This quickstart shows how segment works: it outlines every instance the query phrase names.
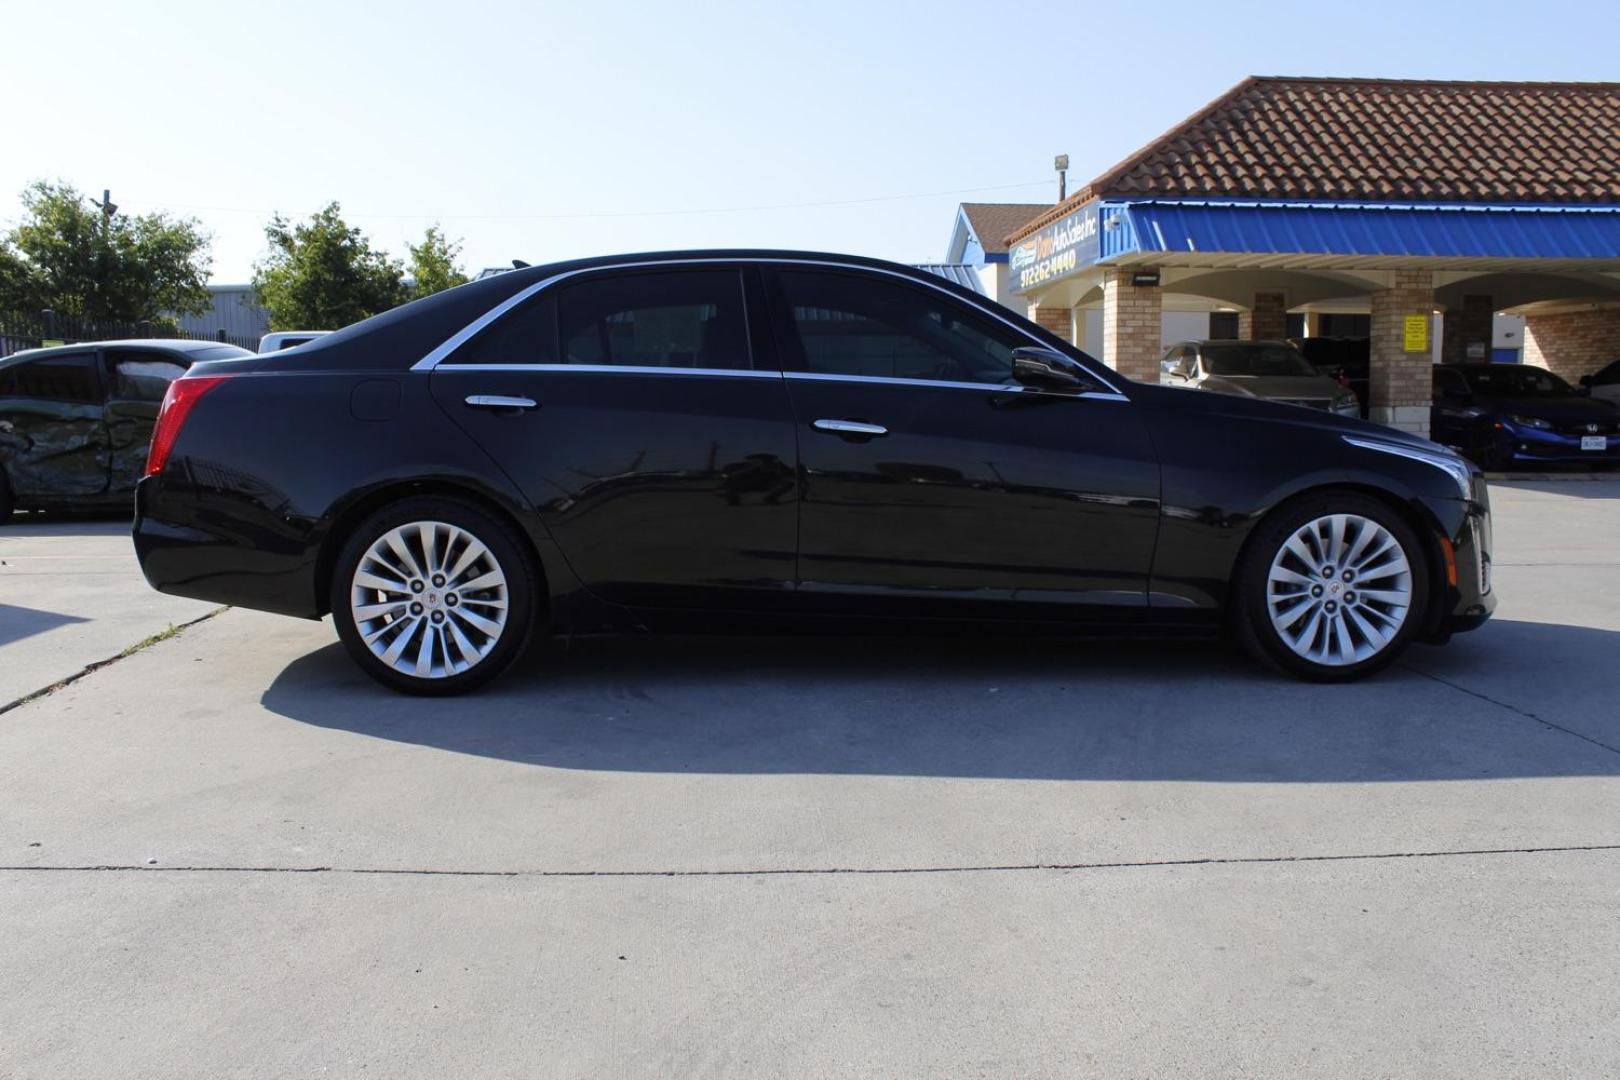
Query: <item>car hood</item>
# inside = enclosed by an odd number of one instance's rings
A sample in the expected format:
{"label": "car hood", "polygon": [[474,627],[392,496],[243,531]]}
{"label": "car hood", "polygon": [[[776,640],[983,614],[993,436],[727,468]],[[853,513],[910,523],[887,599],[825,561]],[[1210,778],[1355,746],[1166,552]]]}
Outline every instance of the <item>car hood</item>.
{"label": "car hood", "polygon": [[1439,445],[1423,437],[1380,424],[1313,408],[1305,408],[1257,397],[1226,393],[1212,393],[1190,387],[1162,386],[1147,383],[1132,385],[1132,398],[1142,397],[1148,405],[1163,403],[1179,411],[1196,410],[1233,419],[1285,424],[1341,435],[1354,435],[1408,446],[1431,453],[1443,451]]}
{"label": "car hood", "polygon": [[1333,399],[1344,395],[1346,391],[1336,380],[1324,375],[1302,375],[1298,376],[1210,376],[1200,385],[1202,389],[1272,399]]}
{"label": "car hood", "polygon": [[1565,398],[1489,398],[1484,403],[1499,413],[1526,416],[1560,424],[1591,422],[1613,422],[1620,418],[1620,408],[1610,402],[1581,397]]}

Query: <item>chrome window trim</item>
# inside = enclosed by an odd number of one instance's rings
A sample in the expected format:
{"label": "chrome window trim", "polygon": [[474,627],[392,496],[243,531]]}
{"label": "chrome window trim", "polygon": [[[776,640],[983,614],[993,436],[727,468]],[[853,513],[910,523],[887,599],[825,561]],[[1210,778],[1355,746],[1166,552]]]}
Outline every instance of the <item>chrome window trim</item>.
{"label": "chrome window trim", "polygon": [[[1050,344],[1029,335],[1027,331],[985,304],[966,299],[938,284],[885,268],[853,264],[832,259],[777,258],[765,256],[713,257],[650,260],[579,268],[550,276],[517,292],[475,319],[412,365],[410,371],[431,372],[459,347],[487,326],[529,298],[558,283],[581,275],[650,268],[701,265],[790,265],[880,274],[940,293],[998,322],[1022,336],[1034,347],[1051,348]],[[1130,399],[1109,379],[1088,367],[1087,371],[1107,387],[1112,398]],[[478,365],[506,369],[529,369],[541,365]],[[641,370],[669,371],[694,370],[657,368]],[[763,374],[813,374],[771,371]],[[930,380],[915,380],[910,382],[939,385]],[[559,365],[578,368],[584,365]]]}
{"label": "chrome window trim", "polygon": [[[600,374],[632,374],[672,376],[728,377],[907,386],[965,390],[999,394],[1014,393],[1046,393],[1015,384],[993,384],[910,378],[845,375],[752,369],[682,368],[620,365],[546,364],[476,364],[472,365],[444,365],[444,373],[530,372]],[[1123,395],[1111,392],[1089,391],[1078,394],[1047,394],[1056,397],[1124,402],[1130,400]]]}
{"label": "chrome window trim", "polygon": [[[897,377],[866,376],[786,371],[781,373],[785,379],[799,381],[834,382],[958,389],[1002,394],[1009,393],[1046,393],[1016,384],[1001,383],[997,384]],[[1089,391],[1078,394],[1048,394],[1048,396],[1100,400],[1129,401],[1124,395],[1114,392]]]}
{"label": "chrome window trim", "polygon": [[515,371],[602,374],[636,374],[781,379],[784,373],[776,370],[692,368],[622,365],[573,364],[453,364],[444,366],[444,372],[478,372],[482,373]]}

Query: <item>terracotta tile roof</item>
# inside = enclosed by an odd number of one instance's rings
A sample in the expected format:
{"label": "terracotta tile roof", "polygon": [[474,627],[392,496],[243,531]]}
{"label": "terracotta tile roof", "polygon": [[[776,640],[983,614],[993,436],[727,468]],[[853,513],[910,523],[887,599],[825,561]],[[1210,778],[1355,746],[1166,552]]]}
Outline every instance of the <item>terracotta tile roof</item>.
{"label": "terracotta tile roof", "polygon": [[1526,83],[1251,77],[1051,210],[1023,224],[1007,238],[1013,241],[1097,196],[1199,196],[1272,199],[1569,204],[1620,203],[1620,83]]}
{"label": "terracotta tile roof", "polygon": [[974,233],[987,253],[1002,253],[1008,249],[1003,239],[1010,233],[1035,217],[1052,208],[1052,203],[1029,204],[1025,203],[962,203],[961,207]]}

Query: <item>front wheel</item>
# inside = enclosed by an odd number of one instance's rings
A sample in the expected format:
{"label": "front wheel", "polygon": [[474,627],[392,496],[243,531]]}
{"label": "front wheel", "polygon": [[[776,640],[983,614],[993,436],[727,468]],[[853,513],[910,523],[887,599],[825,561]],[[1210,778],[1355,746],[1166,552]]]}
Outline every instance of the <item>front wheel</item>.
{"label": "front wheel", "polygon": [[341,639],[356,664],[384,685],[412,694],[445,695],[468,691],[493,679],[520,655],[530,634],[537,603],[537,576],[522,540],[507,525],[474,506],[449,498],[419,497],[394,503],[369,517],[349,537],[335,563],[331,585],[332,613]]}
{"label": "front wheel", "polygon": [[1236,584],[1236,616],[1240,638],[1252,655],[1285,672],[1316,681],[1349,681],[1372,673],[1393,662],[1421,623],[1428,583],[1426,562],[1416,533],[1395,511],[1373,498],[1348,493],[1309,498],[1262,522],[1246,551]]}

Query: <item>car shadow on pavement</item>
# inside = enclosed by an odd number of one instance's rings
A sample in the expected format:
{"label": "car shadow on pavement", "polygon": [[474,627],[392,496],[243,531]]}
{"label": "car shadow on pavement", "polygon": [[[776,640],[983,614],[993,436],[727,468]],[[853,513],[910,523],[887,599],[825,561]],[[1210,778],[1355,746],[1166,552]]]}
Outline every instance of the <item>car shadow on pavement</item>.
{"label": "car shadow on pavement", "polygon": [[[336,644],[303,656],[285,668],[261,698],[270,711],[303,723],[464,754],[566,769],[680,773],[827,774],[1054,779],[1317,782],[1368,782],[1566,775],[1620,775],[1620,754],[1588,739],[1620,746],[1620,720],[1599,717],[1611,701],[1608,666],[1620,652],[1620,632],[1502,621],[1439,649],[1415,647],[1398,668],[1352,685],[1311,685],[1272,675],[1219,643],[1103,644],[1071,640],[779,637],[603,638],[540,646],[535,656],[482,693],[451,700],[397,696],[370,683]],[[1558,664],[1541,679],[1524,677],[1543,658]]]}
{"label": "car shadow on pavement", "polygon": [[85,618],[67,614],[0,603],[0,646],[4,646],[31,636],[49,631],[68,624],[87,622]]}

